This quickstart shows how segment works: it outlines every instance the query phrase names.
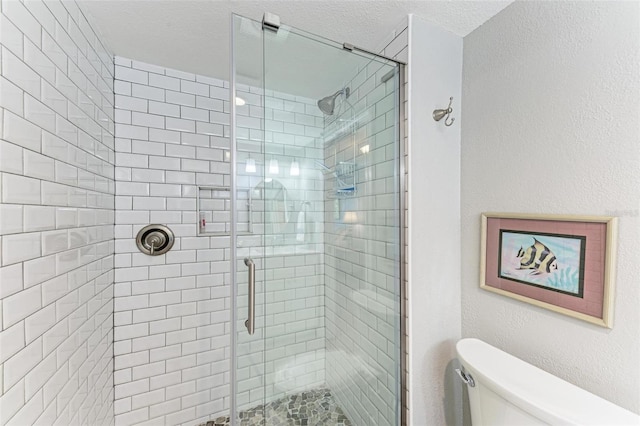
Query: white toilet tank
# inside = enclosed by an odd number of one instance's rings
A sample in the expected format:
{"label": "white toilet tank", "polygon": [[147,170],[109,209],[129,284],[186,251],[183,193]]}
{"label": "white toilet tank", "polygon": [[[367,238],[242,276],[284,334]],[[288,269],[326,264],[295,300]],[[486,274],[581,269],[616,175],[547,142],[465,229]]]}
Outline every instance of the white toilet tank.
{"label": "white toilet tank", "polygon": [[477,339],[467,338],[459,341],[456,346],[457,352],[465,374],[473,379],[474,386],[467,385],[469,396],[473,426],[484,426],[567,425],[593,426],[626,425],[640,425],[640,416],[618,406]]}

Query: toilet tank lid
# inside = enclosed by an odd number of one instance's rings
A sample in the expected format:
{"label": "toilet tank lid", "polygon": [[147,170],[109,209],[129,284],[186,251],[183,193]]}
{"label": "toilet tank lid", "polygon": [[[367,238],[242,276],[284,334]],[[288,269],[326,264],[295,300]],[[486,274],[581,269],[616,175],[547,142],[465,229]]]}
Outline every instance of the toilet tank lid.
{"label": "toilet tank lid", "polygon": [[551,424],[596,425],[640,425],[640,416],[559,378],[518,358],[475,338],[465,338],[456,343],[456,350],[465,369],[473,375],[476,382],[480,382],[509,401],[535,416]]}

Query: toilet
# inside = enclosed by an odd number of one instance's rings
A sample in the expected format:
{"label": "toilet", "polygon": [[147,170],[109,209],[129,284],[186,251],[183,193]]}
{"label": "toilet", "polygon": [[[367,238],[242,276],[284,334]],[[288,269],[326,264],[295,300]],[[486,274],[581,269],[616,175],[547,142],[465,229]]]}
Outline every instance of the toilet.
{"label": "toilet", "polygon": [[455,345],[462,368],[456,371],[467,384],[473,426],[578,425],[583,426],[640,425],[640,416],[582,389],[475,338],[464,338]]}

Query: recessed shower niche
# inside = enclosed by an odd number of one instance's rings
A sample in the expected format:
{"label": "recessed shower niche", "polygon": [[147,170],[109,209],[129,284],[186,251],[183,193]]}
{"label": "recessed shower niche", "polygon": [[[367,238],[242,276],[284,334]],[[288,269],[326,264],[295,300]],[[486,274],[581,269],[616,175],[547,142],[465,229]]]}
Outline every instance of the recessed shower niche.
{"label": "recessed shower niche", "polygon": [[[231,193],[229,187],[217,186],[197,186],[196,208],[198,223],[198,235],[203,236],[213,236],[230,235],[231,231]],[[247,233],[252,233],[252,190],[248,188],[244,189],[237,189],[238,211],[236,220],[237,222],[238,232]]]}

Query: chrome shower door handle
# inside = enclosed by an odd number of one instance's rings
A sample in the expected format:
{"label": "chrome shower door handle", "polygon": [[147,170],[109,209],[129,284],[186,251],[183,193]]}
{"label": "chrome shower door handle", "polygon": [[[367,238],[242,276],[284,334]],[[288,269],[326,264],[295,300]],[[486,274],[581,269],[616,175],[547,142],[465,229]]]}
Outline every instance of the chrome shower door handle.
{"label": "chrome shower door handle", "polygon": [[248,257],[243,260],[245,264],[248,268],[248,318],[245,322],[245,325],[248,331],[249,335],[253,335],[255,330],[255,264],[251,258]]}

